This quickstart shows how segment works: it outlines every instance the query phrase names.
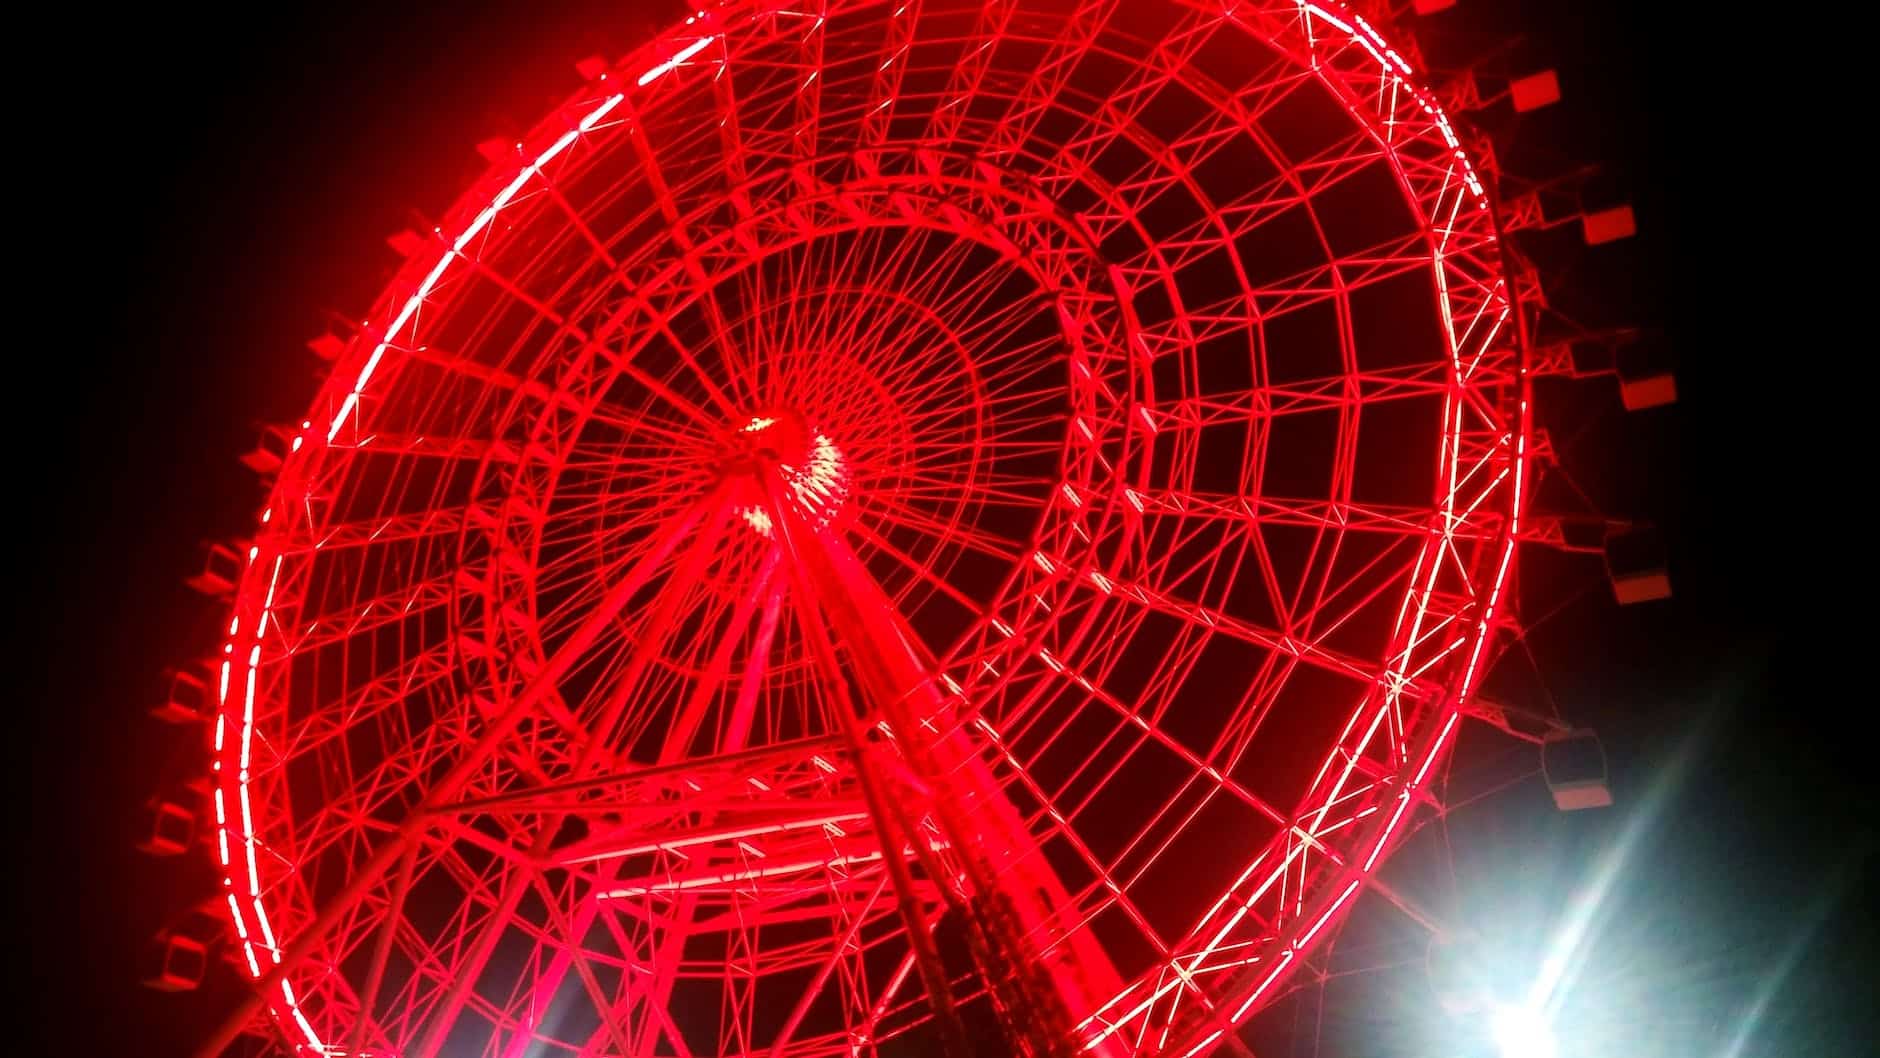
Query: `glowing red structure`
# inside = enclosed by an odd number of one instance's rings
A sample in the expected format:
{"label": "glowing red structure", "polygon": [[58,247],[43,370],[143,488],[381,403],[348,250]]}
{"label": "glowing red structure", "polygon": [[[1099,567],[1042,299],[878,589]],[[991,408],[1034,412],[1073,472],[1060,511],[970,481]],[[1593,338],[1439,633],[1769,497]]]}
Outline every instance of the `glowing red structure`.
{"label": "glowing red structure", "polygon": [[215,696],[213,806],[229,916],[256,993],[204,1053],[251,1025],[263,1003],[291,1053],[343,1055],[885,1055],[925,1037],[953,1050],[995,1037],[1020,1054],[1190,1055],[1222,1045],[1348,906],[1408,819],[1497,643],[1528,464],[1526,362],[1489,191],[1408,62],[1368,23],[1332,4],[748,0],[703,11],[602,73],[512,149],[411,252],[280,457],[276,480],[240,574]]}

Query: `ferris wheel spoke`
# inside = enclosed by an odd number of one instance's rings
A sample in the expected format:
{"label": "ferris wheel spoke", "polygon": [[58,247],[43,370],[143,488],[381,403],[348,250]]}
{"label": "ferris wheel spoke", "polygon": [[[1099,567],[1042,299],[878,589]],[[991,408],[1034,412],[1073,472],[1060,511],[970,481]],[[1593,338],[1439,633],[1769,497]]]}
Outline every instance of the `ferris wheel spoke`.
{"label": "ferris wheel spoke", "polygon": [[[866,294],[853,299],[842,319],[825,324],[825,340],[838,348],[883,348],[890,334],[926,323],[939,323],[947,335],[966,348],[974,331],[993,333],[1010,318],[1021,315],[1024,305],[999,308],[976,319],[971,310],[984,305],[990,294],[1009,279],[1004,268],[986,268],[959,282],[958,277],[973,258],[958,242],[943,247],[938,261],[921,263],[920,280],[941,296],[911,307],[918,315],[912,322],[892,312],[869,312],[870,305],[879,303],[880,295],[865,285],[870,273],[879,276],[909,276],[935,237],[933,230],[925,228],[896,242],[891,255],[886,261],[871,261],[866,274],[861,268],[866,256],[861,252],[852,253],[841,277],[843,288]],[[920,375],[923,358],[905,356],[906,348],[889,346],[900,356],[888,363],[878,379],[885,389],[900,390],[903,379]]]}
{"label": "ferris wheel spoke", "polygon": [[[672,307],[650,303],[645,292],[617,272],[614,281],[624,296],[627,308],[638,314],[628,323],[637,329],[608,334],[605,342],[578,329],[570,331],[582,350],[594,352],[605,364],[639,382],[655,378],[633,364],[640,353],[656,339],[663,340],[688,374],[690,383],[707,397],[718,415],[735,419],[737,406],[700,362],[692,344],[675,329]],[[656,379],[660,392],[673,406],[710,430],[714,417],[698,408],[695,401],[680,396],[677,366],[663,379]],[[707,283],[694,254],[688,253],[689,274],[697,275],[697,283]],[[616,419],[624,432],[632,433],[632,419]],[[612,347],[617,337],[621,348]]]}
{"label": "ferris wheel spoke", "polygon": [[411,1052],[414,1058],[435,1058],[461,1016],[474,984],[481,976],[528,888],[523,876],[525,868],[518,867],[506,871],[499,901],[465,949],[461,961],[449,968],[448,985],[439,1004],[428,1019],[428,1027]]}
{"label": "ferris wheel spoke", "polygon": [[677,631],[676,614],[686,592],[690,590],[715,555],[726,526],[727,513],[718,499],[714,496],[703,533],[696,539],[645,619],[605,698],[597,706],[590,729],[593,733],[588,757],[599,758],[634,701],[649,668],[668,637]]}
{"label": "ferris wheel spoke", "polygon": [[913,572],[919,579],[958,604],[969,613],[979,619],[988,616],[983,602],[973,599],[949,580],[938,573],[927,563],[909,554],[860,521],[852,527],[868,546],[887,555],[902,566]]}
{"label": "ferris wheel spoke", "polygon": [[[1302,634],[1324,636],[1334,633],[1348,622],[1380,606],[1387,605],[1385,594],[1405,589],[1407,580],[1400,566],[1392,566],[1403,557],[1397,553],[1414,542],[1412,538],[1381,549],[1361,563],[1347,563],[1341,566],[1334,560],[1323,564],[1324,574],[1315,579],[1315,595],[1309,603],[1303,600],[1305,575],[1301,579],[1301,588],[1289,610]],[[1348,569],[1340,580],[1333,575],[1343,569]]]}
{"label": "ferris wheel spoke", "polygon": [[584,215],[569,201],[561,184],[551,172],[539,170],[537,176],[543,189],[562,216],[588,246],[592,258],[604,272],[611,273],[619,271],[620,263],[594,230]]}
{"label": "ferris wheel spoke", "polygon": [[[603,349],[603,360],[624,376],[634,381],[682,413],[686,421],[708,428],[715,423],[714,417],[662,380],[654,377],[623,356],[615,355]],[[695,441],[706,434],[701,431],[695,430],[680,434],[685,441]],[[694,359],[688,354],[681,355],[689,365]],[[721,396],[718,400],[721,410],[725,405]],[[685,348],[675,341],[675,348]],[[702,375],[702,369],[694,367]]]}
{"label": "ferris wheel spoke", "polygon": [[[832,976],[837,978],[840,988],[842,975],[836,973],[846,959],[861,963],[864,949],[859,942],[861,929],[868,920],[870,912],[890,887],[890,879],[884,871],[881,878],[866,895],[859,909],[851,907],[847,902],[839,904],[839,921],[845,924],[841,939],[834,944],[790,1009],[770,1051],[769,1058],[782,1058],[814,1002],[827,986]],[[865,974],[857,973],[857,979],[865,979]],[[831,878],[831,891],[833,897],[834,884]]]}
{"label": "ferris wheel spoke", "polygon": [[796,79],[792,95],[794,110],[790,136],[793,158],[800,163],[808,162],[818,157],[822,115],[822,99],[826,70],[824,60],[826,6],[812,3],[800,16],[800,21],[807,23],[799,43],[799,53],[802,57],[798,70],[807,69],[806,73]]}
{"label": "ferris wheel spoke", "polygon": [[1153,420],[1157,430],[1194,430],[1227,423],[1255,423],[1281,416],[1333,411],[1348,407],[1415,398],[1440,399],[1452,392],[1449,363],[1434,361],[1398,368],[1374,369],[1295,382],[1291,381],[1162,400],[1143,409]]}
{"label": "ferris wheel spoke", "polygon": [[[1103,595],[1171,617],[1207,631],[1220,633],[1264,650],[1300,660],[1332,673],[1354,679],[1366,684],[1375,683],[1384,678],[1383,665],[1336,649],[1315,640],[1269,628],[1138,580],[1107,579],[1111,587]],[[1405,682],[1406,691],[1434,691],[1415,679]],[[1083,590],[1098,590],[1098,586],[1081,577],[1073,582]],[[1052,560],[1059,566],[1076,567],[1059,555]]]}
{"label": "ferris wheel spoke", "polygon": [[330,441],[329,446],[332,450],[346,452],[355,458],[371,456],[389,459],[406,459],[412,457],[423,457],[474,462],[488,461],[499,464],[512,464],[521,459],[516,446],[504,440],[491,438],[459,437],[374,431],[355,439]]}
{"label": "ferris wheel spoke", "polygon": [[[633,112],[629,102],[626,123],[627,136],[641,165],[643,174],[665,218],[669,235],[682,254],[681,264],[697,290],[699,303],[706,315],[717,353],[728,367],[728,379],[732,392],[745,401],[750,398],[755,377],[743,360],[717,295],[717,285],[705,271],[699,259],[698,246],[683,208],[665,175],[661,158],[648,139],[643,118]],[[739,401],[724,396],[704,371],[698,369],[696,381],[712,394],[721,412],[734,417]]]}
{"label": "ferris wheel spoke", "polygon": [[[687,699],[676,715],[669,741],[680,748],[690,746],[712,702],[716,700],[729,675],[735,649],[748,629],[757,636],[751,648],[751,661],[756,664],[769,645],[769,636],[763,629],[774,631],[773,611],[780,603],[777,594],[782,588],[771,588],[779,557],[775,547],[768,547],[758,571],[729,619],[719,632],[717,641]],[[720,744],[727,753],[742,749],[749,739],[750,710],[736,709],[729,730],[721,733]],[[766,616],[757,630],[749,628],[761,602]],[[745,679],[749,681],[753,674],[747,673]]]}
{"label": "ferris wheel spoke", "polygon": [[[1110,199],[1120,207],[1091,218],[1092,235],[1101,241],[1134,219],[1135,211],[1124,204],[1149,201],[1178,187],[1204,209],[1201,217],[1155,241],[1157,245],[1117,262],[1128,272],[1155,273],[1166,267],[1178,274],[1195,262],[1198,250],[1215,246],[1231,254],[1244,289],[1246,266],[1259,264],[1243,259],[1240,247],[1274,221],[1309,214],[1317,197],[1350,178],[1373,171],[1389,157],[1367,130],[1353,130],[1306,159],[1277,159],[1262,145],[1279,170],[1273,177],[1217,199],[1210,198],[1193,183],[1192,173],[1265,112],[1311,79],[1303,72],[1276,73],[1271,70],[1239,95],[1259,101],[1253,106],[1227,106],[1197,126],[1170,140],[1137,171],[1114,185]],[[1088,165],[1088,158],[1079,158],[1073,164]]]}
{"label": "ferris wheel spoke", "polygon": [[[905,271],[908,262],[918,258],[932,240],[932,233],[924,228],[895,241],[885,261],[879,256],[887,228],[871,225],[842,242],[831,239],[819,240],[828,254],[841,256],[824,264],[812,260],[794,282],[793,289],[810,290],[821,288],[867,291],[871,275],[893,275]],[[790,304],[798,327],[808,340],[797,343],[806,350],[813,347],[828,349],[881,348],[878,339],[885,329],[899,323],[891,314],[869,312],[869,298],[852,298],[838,316],[794,298]]]}
{"label": "ferris wheel spoke", "polygon": [[[616,727],[608,736],[611,743],[628,747],[641,745],[661,722],[665,722],[661,754],[687,752],[693,744],[706,709],[725,673],[711,670],[716,657],[723,657],[726,669],[743,626],[762,597],[761,586],[744,590],[736,601],[725,592],[684,592],[661,602],[666,626],[682,621],[695,627],[697,632],[681,641],[670,640],[655,646],[667,663],[651,670],[635,692],[640,705],[623,713]],[[663,623],[649,619],[636,634],[641,638],[659,634]],[[671,712],[660,706],[676,701],[686,703]],[[633,670],[631,661],[620,678],[627,679]]]}
{"label": "ferris wheel spoke", "polygon": [[1212,747],[1205,757],[1162,728],[1157,714],[1165,711],[1166,705],[1145,715],[1141,702],[1134,706],[1120,700],[1100,683],[1063,659],[1057,659],[1059,664],[1042,667],[1054,677],[1071,682],[1113,713],[1122,722],[1142,732],[1143,736],[1177,757],[1196,777],[1204,779],[1218,790],[1231,796],[1267,820],[1281,826],[1289,825],[1290,816],[1247,788],[1229,773],[1213,763]]}
{"label": "ferris wheel spoke", "polygon": [[361,518],[357,520],[298,525],[279,532],[272,538],[278,554],[290,557],[364,547],[389,547],[395,544],[415,542],[456,533],[463,528],[468,514],[476,508],[471,505],[459,505]]}
{"label": "ferris wheel spoke", "polygon": [[502,391],[519,393],[546,404],[555,399],[555,393],[540,380],[518,375],[503,366],[484,363],[457,350],[438,347],[427,342],[394,346],[400,356],[461,376]]}
{"label": "ferris wheel spoke", "polygon": [[[563,940],[559,950],[573,966],[596,1012],[604,1013],[598,1032],[605,1032],[623,1056],[633,1053],[622,1033],[620,1024],[605,1014],[611,1012],[619,998],[624,998],[630,992],[630,975],[623,974],[619,997],[608,997],[586,953],[584,938],[591,929],[594,913],[584,908],[576,920],[571,921],[562,906],[562,896],[548,882],[540,867],[531,865],[529,880],[541,898],[551,923]],[[547,996],[551,1002],[554,992],[552,988]]]}
{"label": "ferris wheel spoke", "polygon": [[[957,391],[957,379],[941,377],[906,385],[906,405],[912,409],[910,418],[916,420],[941,415],[956,418],[961,416],[961,409],[949,406],[947,398]],[[1062,394],[1054,394],[1048,399],[1026,388],[1027,383],[1036,384],[1036,378],[1013,378],[1001,383],[998,388],[985,390],[981,396],[984,406],[980,416],[996,413],[1002,406],[1017,403],[1021,406],[1027,403],[1062,403]],[[1027,359],[1050,364],[1053,359],[1047,354],[1061,344],[1062,339],[1055,334],[1021,343],[998,343]],[[996,365],[982,361],[982,370]]]}
{"label": "ferris wheel spoke", "polygon": [[[552,635],[564,625],[578,626],[596,600],[603,598],[615,582],[612,578],[625,571],[636,571],[642,589],[652,584],[670,582],[674,556],[669,547],[675,520],[669,519],[645,527],[638,537],[602,562],[590,564],[570,563],[544,565],[534,579],[533,588],[538,599],[553,595],[556,603],[538,613],[546,635]],[[583,538],[577,535],[569,540],[554,542],[573,544]],[[702,498],[693,502],[701,506],[714,500]],[[693,520],[692,514],[682,514],[678,521]]]}
{"label": "ferris wheel spoke", "polygon": [[362,600],[352,600],[311,614],[301,611],[297,632],[284,634],[286,657],[313,652],[341,644],[356,636],[423,616],[454,601],[459,570],[447,569],[393,587],[379,595]]}
{"label": "ferris wheel spoke", "polygon": [[[1065,811],[1060,799],[1045,788],[1011,750],[1011,738],[1000,738],[983,716],[975,723],[1010,768],[1016,784],[1041,806],[1043,815],[1049,819],[1048,830],[1071,849],[1106,894],[1103,900],[1121,910],[1143,940],[1164,957],[1170,952],[1169,944],[1128,892],[1136,879],[1117,880],[1111,863],[1105,861],[1078,832],[1070,820],[1087,806],[1088,800]],[[1046,666],[1082,686],[1093,686],[1087,678],[1053,666]],[[1096,906],[1082,911],[1085,924],[1103,912],[1104,907]],[[1136,719],[1134,712],[1125,710],[1126,717]],[[1076,781],[1075,771],[1068,781]]]}
{"label": "ferris wheel spoke", "polygon": [[1421,539],[1439,535],[1467,540],[1493,540],[1497,532],[1492,511],[1473,512],[1456,521],[1427,506],[1364,503],[1348,500],[1267,495],[1247,495],[1168,488],[1124,489],[1123,498],[1149,522],[1165,521],[1179,525],[1215,522],[1246,526],[1279,525],[1335,532],[1379,533]]}
{"label": "ferris wheel spoke", "polygon": [[988,154],[1015,155],[1029,142],[1042,119],[1055,106],[1077,67],[1085,59],[1116,12],[1120,0],[1079,0],[1074,9],[1067,13],[1062,31],[1050,40],[1043,56],[1030,66],[1018,88],[1009,91],[1009,103],[996,120],[987,138]]}
{"label": "ferris wheel spoke", "polygon": [[881,52],[882,58],[870,75],[868,88],[861,100],[859,123],[854,140],[859,148],[857,163],[867,171],[873,164],[873,156],[867,151],[881,146],[886,140],[892,124],[894,109],[908,64],[909,53],[914,41],[914,30],[922,15],[923,0],[905,0],[891,7],[885,20]]}
{"label": "ferris wheel spoke", "polygon": [[[1036,507],[1040,498],[1052,492],[1058,483],[1054,478],[1042,476],[999,474],[986,474],[972,481],[970,499],[977,503],[989,505],[1007,505],[1021,508]],[[960,482],[928,473],[912,473],[907,476],[907,481],[895,490],[897,500],[944,500],[959,495]],[[900,512],[906,512],[909,508],[903,503],[893,508]]]}
{"label": "ferris wheel spoke", "polygon": [[974,26],[960,42],[963,51],[952,64],[948,82],[919,141],[951,146],[958,141],[974,100],[978,96],[991,65],[996,45],[1006,35],[1016,8],[1015,0],[993,0],[979,6]]}
{"label": "ferris wheel spoke", "polygon": [[284,724],[280,732],[263,743],[273,749],[272,759],[262,758],[253,761],[255,774],[264,776],[279,763],[296,758],[306,759],[324,753],[330,743],[367,724],[388,724],[395,737],[406,737],[409,733],[403,725],[408,714],[399,708],[423,701],[432,689],[446,683],[453,674],[450,643],[437,643],[403,660],[398,666],[353,686],[348,692],[348,707],[344,710],[315,710]]}
{"label": "ferris wheel spoke", "polygon": [[1012,565],[1022,561],[1015,542],[981,531],[945,521],[903,500],[876,495],[868,508],[869,514],[893,526],[907,530],[941,543],[961,545]]}

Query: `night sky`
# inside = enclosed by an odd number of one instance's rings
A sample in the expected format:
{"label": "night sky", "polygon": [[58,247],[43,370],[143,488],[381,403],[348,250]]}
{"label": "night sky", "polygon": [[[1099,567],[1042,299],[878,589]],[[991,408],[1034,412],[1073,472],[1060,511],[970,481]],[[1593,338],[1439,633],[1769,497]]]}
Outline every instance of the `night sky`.
{"label": "night sky", "polygon": [[[1814,246],[1866,184],[1817,176],[1820,108],[1805,77],[1738,57],[1771,52],[1764,25],[1718,26],[1641,17],[1650,4],[1462,1],[1439,27],[1528,31],[1520,61],[1559,67],[1567,99],[1520,131],[1527,156],[1543,166],[1603,162],[1597,193],[1634,201],[1641,236],[1598,252],[1571,253],[1562,296],[1659,330],[1679,366],[1679,405],[1629,416],[1602,382],[1560,394],[1551,430],[1573,475],[1608,512],[1657,521],[1667,532],[1675,599],[1623,610],[1611,605],[1598,564],[1538,562],[1523,589],[1567,605],[1532,638],[1548,690],[1569,718],[1600,729],[1612,760],[1615,809],[1558,816],[1536,778],[1505,791],[1472,837],[1483,892],[1519,890],[1536,917],[1550,913],[1590,860],[1637,824],[1599,949],[1610,1014],[1586,1005],[1588,1058],[1625,1058],[1624,1040],[1654,1039],[1647,1057],[1720,1053],[1760,993],[1770,996],[1743,1055],[1853,1055],[1872,1047],[1870,906],[1874,846],[1870,645],[1858,642],[1873,600],[1852,578],[1869,543],[1856,507],[1870,473],[1851,444],[1866,398],[1849,368],[1873,343],[1835,331],[1866,307],[1832,298],[1822,277],[1848,267]],[[99,18],[71,34],[81,42],[21,105],[47,126],[29,170],[43,193],[14,199],[31,226],[48,225],[45,275],[29,280],[15,316],[36,317],[47,334],[12,351],[31,367],[13,391],[15,454],[33,494],[17,507],[37,541],[20,550],[24,670],[42,678],[18,704],[29,716],[28,836],[15,852],[29,887],[23,902],[28,1054],[180,1055],[234,993],[225,970],[202,992],[164,996],[137,986],[139,952],[166,915],[212,892],[191,871],[134,852],[148,793],[191,767],[189,736],[146,717],[165,685],[164,669],[212,650],[217,609],[184,587],[204,540],[241,534],[263,499],[258,479],[237,461],[261,424],[299,416],[322,365],[303,348],[331,314],[359,315],[398,264],[383,237],[445,207],[483,166],[475,142],[524,130],[576,84],[572,62],[596,51],[616,56],[680,8],[671,3],[580,3],[399,10],[313,8],[193,22],[169,9]],[[1353,1056],[1442,1052],[1392,1036],[1390,1006],[1428,1006],[1421,994],[1354,1000],[1345,1018],[1374,1034]],[[1532,768],[1477,729],[1485,767]]]}

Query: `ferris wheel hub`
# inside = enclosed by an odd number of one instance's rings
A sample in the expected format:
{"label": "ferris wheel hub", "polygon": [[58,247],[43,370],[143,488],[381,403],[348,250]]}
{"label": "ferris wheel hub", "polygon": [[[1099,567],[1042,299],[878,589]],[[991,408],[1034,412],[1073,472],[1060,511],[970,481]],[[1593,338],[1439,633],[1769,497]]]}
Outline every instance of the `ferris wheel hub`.
{"label": "ferris wheel hub", "polygon": [[788,407],[771,407],[752,414],[732,426],[721,441],[721,465],[724,476],[747,474],[765,467],[804,465],[811,459],[815,433],[803,415]]}
{"label": "ferris wheel hub", "polygon": [[756,530],[767,535],[770,527],[765,509],[763,478],[773,474],[782,478],[796,512],[815,529],[823,528],[841,512],[853,489],[847,457],[821,428],[812,426],[800,413],[788,408],[772,408],[753,415],[728,432],[720,465],[721,479],[729,481],[736,503]]}

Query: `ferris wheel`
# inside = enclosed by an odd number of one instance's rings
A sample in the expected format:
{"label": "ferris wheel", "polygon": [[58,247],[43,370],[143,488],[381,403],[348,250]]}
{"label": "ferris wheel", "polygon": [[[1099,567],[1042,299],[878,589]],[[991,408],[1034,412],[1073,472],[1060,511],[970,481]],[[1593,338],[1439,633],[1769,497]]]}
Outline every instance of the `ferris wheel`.
{"label": "ferris wheel", "polygon": [[202,1052],[216,1053],[262,1012],[287,1053],[410,1058],[582,1055],[809,1056],[990,1053],[1184,1056],[1224,1049],[1336,925],[1421,808],[1467,703],[1513,627],[1504,605],[1531,478],[1529,364],[1492,192],[1417,70],[1368,21],[1331,3],[738,0],[697,12],[620,62],[591,65],[584,88],[512,145],[432,230],[402,239],[408,259],[280,449],[273,487],[237,574],[213,691],[215,857],[252,1000]]}

